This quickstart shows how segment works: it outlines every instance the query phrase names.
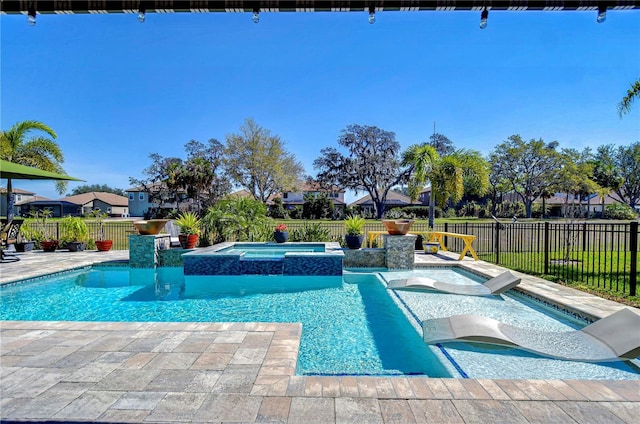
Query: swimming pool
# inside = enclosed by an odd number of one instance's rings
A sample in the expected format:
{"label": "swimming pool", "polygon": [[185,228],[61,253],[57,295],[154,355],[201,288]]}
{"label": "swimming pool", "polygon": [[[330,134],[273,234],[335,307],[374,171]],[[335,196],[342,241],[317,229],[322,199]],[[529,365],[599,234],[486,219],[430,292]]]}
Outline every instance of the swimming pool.
{"label": "swimming pool", "polygon": [[274,275],[289,276],[293,275],[330,276],[338,276],[342,275],[344,253],[342,251],[339,244],[334,242],[324,243],[286,243],[282,244],[253,242],[241,243],[225,242],[182,255],[185,275]]}
{"label": "swimming pool", "polygon": [[640,371],[637,361],[596,364],[551,360],[513,349],[456,343],[449,343],[441,347],[424,345],[418,320],[454,315],[458,313],[480,313],[515,325],[557,331],[582,327],[586,324],[517,294],[497,297],[471,297],[429,293],[387,290],[383,281],[413,275],[426,275],[437,279],[444,278],[460,284],[476,284],[484,280],[472,274],[452,269],[435,269],[391,272],[385,271],[347,272],[341,277],[218,276],[214,277],[184,276],[179,268],[159,268],[157,272],[136,269],[96,267],[63,275],[2,288],[0,318],[4,320],[169,321],[266,322],[301,322],[303,326],[298,366],[298,374],[343,375],[427,375],[432,377],[606,379],[640,379]]}

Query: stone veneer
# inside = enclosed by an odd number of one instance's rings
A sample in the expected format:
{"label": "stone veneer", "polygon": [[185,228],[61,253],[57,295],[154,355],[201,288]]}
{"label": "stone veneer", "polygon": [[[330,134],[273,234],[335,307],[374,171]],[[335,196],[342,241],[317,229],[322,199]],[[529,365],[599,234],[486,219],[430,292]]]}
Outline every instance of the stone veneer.
{"label": "stone veneer", "polygon": [[382,268],[386,267],[385,249],[372,249],[366,248],[364,249],[344,249],[344,259],[343,264],[345,268]]}
{"label": "stone veneer", "polygon": [[390,235],[383,235],[385,248],[386,263],[387,269],[412,269],[414,266],[414,260],[415,244],[417,236],[413,234],[399,235]]}
{"label": "stone veneer", "polygon": [[161,234],[157,235],[129,235],[129,266],[132,268],[155,268],[159,263],[159,256],[158,251],[163,250],[168,250],[170,247],[170,235],[166,234]]}

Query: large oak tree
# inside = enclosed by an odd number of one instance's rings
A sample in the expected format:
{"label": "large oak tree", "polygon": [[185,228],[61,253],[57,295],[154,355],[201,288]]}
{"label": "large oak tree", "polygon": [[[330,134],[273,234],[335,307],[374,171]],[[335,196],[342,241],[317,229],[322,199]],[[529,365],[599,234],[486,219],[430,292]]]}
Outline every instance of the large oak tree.
{"label": "large oak tree", "polygon": [[319,171],[316,180],[326,187],[336,186],[357,191],[366,191],[370,196],[374,205],[376,217],[381,218],[384,212],[384,207],[389,190],[396,185],[406,182],[409,174],[409,167],[402,167],[400,157],[400,145],[395,139],[395,133],[383,130],[377,127],[353,124],[346,127],[341,133],[338,139],[338,144],[346,150],[346,155],[333,147],[328,147],[321,150],[321,156],[314,161],[314,168]]}

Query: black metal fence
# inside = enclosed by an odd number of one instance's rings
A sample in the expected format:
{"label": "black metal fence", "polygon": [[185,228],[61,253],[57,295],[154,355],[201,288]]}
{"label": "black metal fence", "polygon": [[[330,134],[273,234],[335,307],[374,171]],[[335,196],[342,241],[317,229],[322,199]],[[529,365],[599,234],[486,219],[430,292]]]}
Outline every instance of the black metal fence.
{"label": "black metal fence", "polygon": [[[436,230],[477,235],[473,245],[480,259],[531,274],[550,276],[559,281],[572,282],[580,282],[587,286],[635,296],[637,284],[637,273],[639,262],[638,221],[624,223],[549,223],[551,222],[502,224],[494,223],[450,223],[436,226]],[[459,251],[463,250],[463,242],[458,239],[449,239],[446,244],[450,250]]]}

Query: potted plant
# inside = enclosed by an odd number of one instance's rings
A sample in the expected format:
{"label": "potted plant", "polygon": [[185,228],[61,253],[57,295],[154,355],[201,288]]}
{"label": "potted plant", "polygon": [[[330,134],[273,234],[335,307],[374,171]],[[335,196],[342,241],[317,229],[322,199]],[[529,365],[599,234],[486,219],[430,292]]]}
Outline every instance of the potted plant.
{"label": "potted plant", "polygon": [[25,220],[20,227],[15,247],[18,252],[29,252],[33,249],[38,236],[38,231],[31,226],[31,220]]}
{"label": "potted plant", "polygon": [[40,247],[46,252],[52,252],[56,250],[59,244],[58,240],[50,239],[46,227],[47,221],[53,214],[52,210],[46,209],[42,209],[31,213],[34,218],[34,222],[36,222],[37,226],[35,238],[40,243]]}
{"label": "potted plant", "polygon": [[89,237],[88,227],[83,219],[79,217],[65,216],[60,222],[61,231],[63,235],[61,240],[63,245],[70,251],[74,252],[77,251],[84,251]]}
{"label": "potted plant", "polygon": [[107,213],[103,212],[99,209],[96,209],[91,212],[89,216],[94,219],[97,226],[95,241],[96,247],[98,251],[109,251],[113,244],[113,240],[109,239],[105,239],[106,234],[105,229],[104,219],[108,217]]}
{"label": "potted plant", "polygon": [[279,224],[275,227],[274,232],[274,238],[277,243],[286,243],[289,237],[288,227],[284,224]]}
{"label": "potted plant", "polygon": [[427,231],[424,235],[423,248],[426,254],[437,254],[439,250],[440,245],[438,241],[436,240],[432,240],[431,237],[431,233]]}
{"label": "potted plant", "polygon": [[177,217],[175,224],[180,227],[181,233],[178,237],[182,248],[187,249],[193,249],[197,244],[200,232],[200,224],[201,222],[195,212],[184,212]]}
{"label": "potted plant", "polygon": [[344,221],[346,232],[345,239],[348,249],[358,249],[362,246],[364,235],[363,230],[366,222],[364,218],[356,215],[348,216]]}

